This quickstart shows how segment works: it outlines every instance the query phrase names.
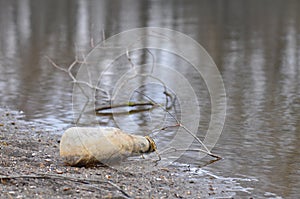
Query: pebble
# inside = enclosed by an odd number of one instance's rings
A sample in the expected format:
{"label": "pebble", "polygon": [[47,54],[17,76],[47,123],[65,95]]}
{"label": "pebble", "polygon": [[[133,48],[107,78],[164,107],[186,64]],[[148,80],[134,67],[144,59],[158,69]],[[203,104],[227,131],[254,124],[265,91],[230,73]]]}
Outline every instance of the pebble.
{"label": "pebble", "polygon": [[63,174],[63,171],[61,170],[56,169],[56,173],[59,174]]}
{"label": "pebble", "polygon": [[67,191],[71,189],[70,187],[67,187],[63,188],[63,191]]}

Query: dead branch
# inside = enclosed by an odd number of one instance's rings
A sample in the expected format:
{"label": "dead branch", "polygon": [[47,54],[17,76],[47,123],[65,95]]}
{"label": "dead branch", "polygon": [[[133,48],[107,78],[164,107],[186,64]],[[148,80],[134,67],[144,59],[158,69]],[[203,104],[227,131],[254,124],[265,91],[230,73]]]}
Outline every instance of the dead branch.
{"label": "dead branch", "polygon": [[[78,81],[74,76],[72,72],[72,70],[76,64],[82,64],[86,62],[84,61],[80,61],[76,55],[75,59],[71,65],[66,69],[56,64],[52,59],[47,56],[46,55],[46,59],[56,68],[62,71],[67,73],[72,80],[73,83],[78,85],[78,86],[82,93],[86,98],[86,100],[87,100],[80,113],[77,119],[76,120],[75,124],[77,124],[82,116],[82,115],[88,104],[90,99],[88,95],[85,92],[81,85],[85,85],[92,89],[98,90],[105,94],[105,95],[110,101],[110,96],[108,92],[103,89],[102,89],[87,82],[83,81]],[[85,58],[82,59],[85,60]]]}
{"label": "dead branch", "polygon": [[67,68],[69,69],[62,68],[62,67],[57,65],[52,59],[47,56],[46,55],[46,59],[56,68],[67,73],[72,80],[73,83],[76,84],[80,84],[85,85],[92,89],[98,90],[102,92],[108,96],[109,96],[108,92],[103,89],[89,83],[84,81],[80,81],[76,79],[72,73],[72,70],[76,64],[82,64],[86,62],[78,60],[78,59],[77,55],[74,62]]}
{"label": "dead branch", "polygon": [[[95,85],[90,84],[89,82],[81,81],[77,80],[73,74],[72,71],[74,67],[78,64],[82,64],[86,63],[86,58],[85,60],[84,54],[82,57],[83,61],[79,60],[78,56],[76,56],[74,61],[69,65],[67,69],[60,66],[55,63],[52,59],[47,56],[46,57],[50,64],[56,68],[68,74],[72,81],[72,83],[77,84],[79,88],[85,97],[86,97],[87,101],[81,111],[75,123],[78,123],[90,99],[90,97],[86,94],[84,88],[83,90],[82,85],[84,85],[91,89],[98,90],[100,91],[107,97],[108,101],[111,100],[111,96],[110,96],[109,92]],[[130,113],[132,113],[144,111],[148,111],[156,107],[156,105],[150,102],[141,102],[133,104],[127,103],[129,104],[110,105],[98,108],[94,110],[98,114],[104,115],[99,111],[110,109],[129,106],[129,107],[138,106],[145,106],[149,105],[153,106],[150,109],[148,108],[137,110],[130,111]],[[148,76],[158,81],[163,85],[164,89],[164,93],[166,97],[166,101],[165,108],[169,109],[174,105],[174,101],[172,95],[168,93],[166,85],[158,78],[153,76],[152,74],[154,69],[155,63],[155,58],[151,51],[147,49],[146,49],[149,54],[150,54],[152,58],[151,75],[147,74],[146,76]],[[132,60],[129,54],[128,50],[127,49],[126,54],[127,58],[133,68],[135,69],[135,65]],[[93,38],[91,38],[91,45],[93,48],[94,44]],[[103,41],[105,40],[105,36],[104,31],[102,31]],[[171,104],[169,106],[169,99],[171,100]],[[137,72],[134,77],[131,78],[133,78],[137,76]],[[89,76],[89,72],[88,70],[88,74]],[[108,113],[104,113],[105,115]]]}
{"label": "dead branch", "polygon": [[[138,113],[152,110],[157,107],[157,105],[150,102],[130,102],[123,104],[109,105],[100,107],[95,109],[97,115],[113,115],[111,114],[118,115],[125,115]],[[119,108],[123,108],[125,107],[143,107],[141,108],[132,110],[126,111],[128,110],[120,111],[112,111],[113,108],[114,109]],[[106,110],[111,110],[110,112],[103,112]]]}
{"label": "dead branch", "polygon": [[[206,151],[202,149],[178,149],[171,147],[173,148],[169,148],[163,151],[162,153],[166,153],[165,154],[174,152],[181,151],[185,152],[186,151],[197,152],[201,152],[207,154],[207,152],[208,151]],[[222,159],[221,157],[215,154],[210,153],[210,154],[207,155],[211,155],[209,156],[216,158],[218,160]]]}
{"label": "dead branch", "polygon": [[109,105],[100,107],[95,109],[96,112],[99,112],[105,110],[117,108],[126,107],[144,106],[155,106],[157,105],[151,102],[129,102],[124,104]]}
{"label": "dead branch", "polygon": [[206,154],[212,156],[210,157],[218,158],[218,159],[222,157],[219,156],[211,153],[210,151],[200,139],[194,134],[185,126],[171,113],[163,106],[157,103],[152,99],[148,96],[138,91],[135,91],[143,95],[147,98],[152,102],[156,104],[171,116],[177,123],[176,125],[180,126],[181,127],[194,138],[197,142],[199,142],[201,146],[203,146],[205,150],[199,149],[202,152]]}
{"label": "dead branch", "polygon": [[94,114],[101,116],[107,116],[116,115],[120,116],[122,115],[127,116],[133,114],[135,114],[147,111],[150,111],[154,108],[152,107],[150,108],[146,108],[133,110],[125,111],[115,112],[117,111],[111,112],[97,112]]}
{"label": "dead branch", "polygon": [[[80,61],[78,57],[76,55],[75,59],[67,69],[60,66],[55,63],[52,59],[47,56],[46,57],[46,58],[52,66],[68,74],[72,81],[72,83],[77,84],[79,88],[87,100],[77,119],[75,123],[78,123],[90,99],[88,95],[85,92],[81,85],[84,85],[92,89],[98,90],[102,92],[106,96],[107,96],[108,100],[111,100],[110,94],[105,90],[89,83],[84,81],[80,81],[76,79],[72,72],[73,68],[78,64],[83,64],[85,63],[85,58],[83,58],[84,61]],[[97,114],[106,115],[107,115],[107,113],[98,113],[104,110],[122,107],[144,106],[150,105],[153,107],[138,110],[134,110],[130,111],[130,113],[134,113],[144,111],[148,111],[156,107],[156,105],[150,102],[142,102],[132,103],[128,102],[130,103],[115,105],[108,105],[103,107],[97,108],[95,110]],[[169,107],[168,105],[168,99],[170,98],[172,102],[172,96],[171,94],[167,92],[167,89],[165,85],[161,80],[157,78],[152,76],[152,78],[156,79],[161,82],[164,87],[164,93],[166,96],[166,108],[168,109],[172,107],[174,103],[171,103]],[[130,57],[128,51],[126,51],[126,55],[133,68],[135,67],[135,66]],[[152,56],[153,62],[152,69],[151,67],[151,72],[153,72],[154,68],[154,55],[148,50],[147,50],[150,55]],[[104,38],[104,32],[102,32],[103,34],[103,40]],[[108,114],[112,114],[113,113],[108,113]]]}
{"label": "dead branch", "polygon": [[33,175],[11,175],[13,176],[0,175],[0,179],[3,180],[8,180],[12,179],[25,178],[42,179],[65,180],[83,183],[85,184],[94,183],[104,183],[108,184],[112,186],[122,193],[122,194],[128,198],[132,198],[131,197],[128,193],[127,194],[124,190],[114,183],[108,180],[92,179],[77,177],[68,176],[64,175],[40,173]]}
{"label": "dead branch", "polygon": [[[151,58],[152,56],[152,61],[151,72],[150,74],[146,74],[146,75],[141,74],[138,76],[142,76],[148,77],[152,78],[156,80],[162,84],[164,88],[164,93],[166,96],[166,102],[165,106],[167,110],[168,109],[171,108],[173,104],[173,100],[170,108],[169,106],[168,108],[168,97],[173,96],[167,91],[167,87],[163,81],[156,77],[152,75],[153,71],[154,71],[155,63],[155,58],[152,52],[148,49],[145,50],[150,54]],[[126,55],[127,59],[131,65],[131,66],[134,70],[136,67],[136,66],[132,60],[129,53],[128,48],[126,51]],[[132,77],[128,79],[127,79],[126,83],[127,82],[131,79],[135,78],[138,74],[136,71],[136,74]]]}

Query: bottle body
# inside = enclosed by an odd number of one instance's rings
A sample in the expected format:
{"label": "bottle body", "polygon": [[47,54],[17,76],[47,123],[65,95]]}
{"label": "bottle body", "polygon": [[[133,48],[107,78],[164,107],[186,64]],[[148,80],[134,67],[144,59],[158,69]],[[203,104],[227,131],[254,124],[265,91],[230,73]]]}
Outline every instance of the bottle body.
{"label": "bottle body", "polygon": [[109,164],[113,162],[117,162],[121,160],[126,157],[154,151],[156,148],[154,141],[150,138],[146,136],[131,135],[123,132],[120,129],[111,127],[99,127],[95,128],[89,127],[73,127],[66,130],[61,139],[60,146],[60,155],[63,159],[66,164],[74,166],[82,166],[96,163],[100,162],[104,164]]}

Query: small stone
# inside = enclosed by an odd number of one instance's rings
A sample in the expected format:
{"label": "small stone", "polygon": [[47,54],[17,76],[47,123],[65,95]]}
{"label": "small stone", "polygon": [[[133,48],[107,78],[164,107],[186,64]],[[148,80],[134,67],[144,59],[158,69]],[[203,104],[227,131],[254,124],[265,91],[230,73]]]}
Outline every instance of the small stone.
{"label": "small stone", "polygon": [[63,191],[67,191],[71,189],[70,187],[65,187],[64,186]]}
{"label": "small stone", "polygon": [[7,146],[8,146],[8,143],[6,142],[0,142],[0,145]]}
{"label": "small stone", "polygon": [[45,168],[45,165],[42,163],[40,163],[40,168]]}
{"label": "small stone", "polygon": [[46,162],[52,162],[52,159],[48,158],[44,159]]}
{"label": "small stone", "polygon": [[171,171],[167,168],[161,168],[162,171],[170,172]]}
{"label": "small stone", "polygon": [[56,173],[59,174],[63,174],[63,171],[61,170],[56,169]]}

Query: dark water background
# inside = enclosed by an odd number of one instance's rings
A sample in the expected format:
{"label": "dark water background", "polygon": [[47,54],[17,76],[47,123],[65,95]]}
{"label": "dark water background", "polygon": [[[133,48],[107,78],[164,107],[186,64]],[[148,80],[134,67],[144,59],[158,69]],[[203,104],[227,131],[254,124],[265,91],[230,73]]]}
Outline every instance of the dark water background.
{"label": "dark water background", "polygon": [[[297,198],[300,193],[300,154],[299,150],[300,134],[300,2],[295,0],[251,0],[241,1],[237,0],[177,1],[106,1],[13,0],[8,1],[0,0],[0,94],[2,106],[7,106],[23,111],[26,120],[38,122],[47,129],[60,131],[73,121],[71,102],[72,98],[72,85],[68,75],[52,67],[44,56],[48,56],[61,65],[68,66],[77,54],[88,52],[92,39],[96,43],[102,40],[102,30],[107,37],[132,28],[151,26],[169,28],[186,34],[200,43],[214,59],[222,75],[227,93],[227,114],[225,126],[221,138],[213,151],[226,159],[205,168],[218,176],[233,180],[240,179],[241,188],[233,191],[240,195],[273,198]],[[200,128],[206,129],[209,118],[204,114],[209,112],[209,97],[202,101]],[[175,61],[167,57],[168,61]]]}

